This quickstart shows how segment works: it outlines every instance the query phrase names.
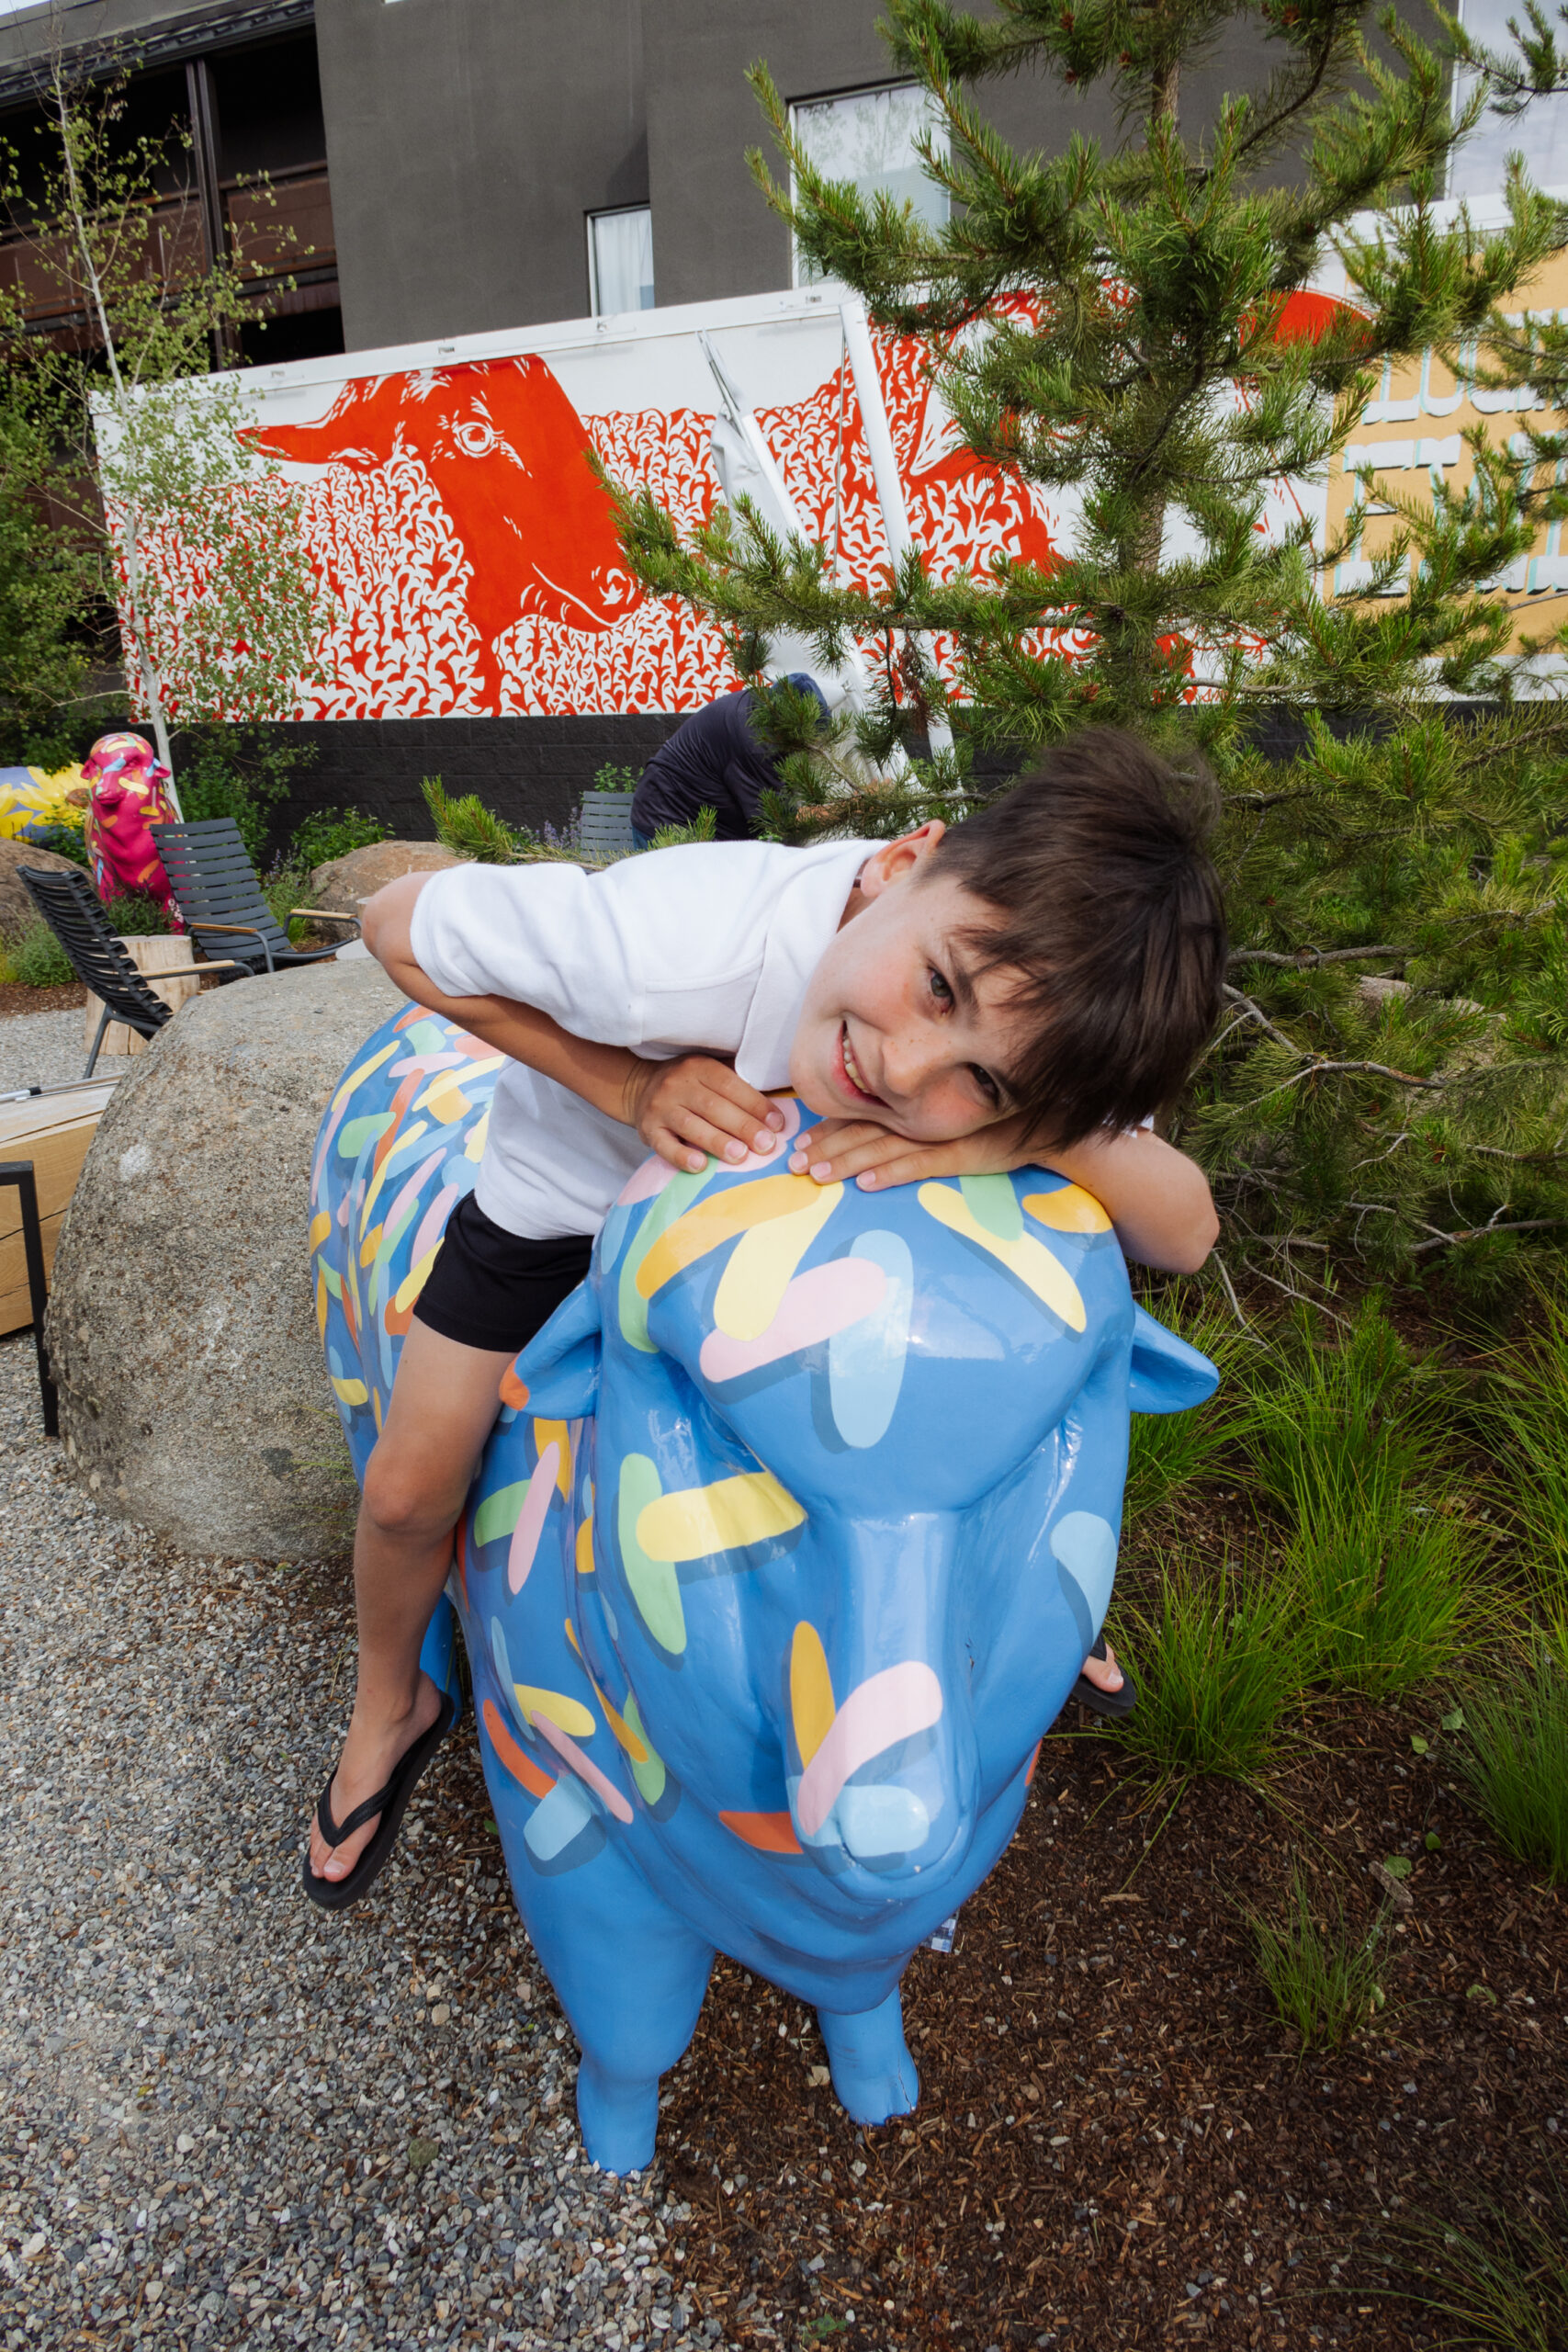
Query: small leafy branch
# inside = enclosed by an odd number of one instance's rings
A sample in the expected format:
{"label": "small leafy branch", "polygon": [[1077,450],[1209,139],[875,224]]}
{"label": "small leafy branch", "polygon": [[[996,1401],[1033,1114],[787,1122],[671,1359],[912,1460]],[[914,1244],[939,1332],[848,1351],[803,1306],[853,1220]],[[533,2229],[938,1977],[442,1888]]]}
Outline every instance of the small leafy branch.
{"label": "small leafy branch", "polygon": [[247,454],[242,435],[251,420],[242,386],[212,374],[212,360],[258,312],[238,246],[201,271],[191,264],[190,198],[168,199],[162,187],[175,170],[170,142],[129,139],[124,129],[124,76],[91,84],[67,69],[58,47],[44,87],[46,156],[29,182],[14,151],[0,159],[0,195],[28,253],[29,278],[49,291],[52,330],[30,329],[15,305],[2,324],[9,369],[28,379],[32,405],[74,442],[74,541],[98,556],[100,594],[119,607],[122,656],[131,693],[171,766],[171,727],[282,717],[321,673],[317,650],[332,615],[303,537],[300,492],[273,462]]}

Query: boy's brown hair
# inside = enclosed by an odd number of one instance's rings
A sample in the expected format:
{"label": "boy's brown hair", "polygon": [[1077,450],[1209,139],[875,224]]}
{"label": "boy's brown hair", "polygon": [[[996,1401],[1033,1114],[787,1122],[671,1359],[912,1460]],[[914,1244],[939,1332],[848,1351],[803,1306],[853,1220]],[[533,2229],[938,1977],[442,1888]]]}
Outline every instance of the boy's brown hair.
{"label": "boy's brown hair", "polygon": [[996,920],[964,935],[981,970],[1016,973],[1011,1001],[1037,1023],[1028,1055],[1006,1075],[1017,1107],[1042,1140],[1066,1148],[1101,1129],[1133,1126],[1177,1095],[1218,1017],[1228,945],[1219,881],[1205,846],[1215,795],[1206,771],[1183,775],[1123,729],[1092,728],[1054,748],[1003,797],[946,833],[928,874],[956,881],[992,910]]}

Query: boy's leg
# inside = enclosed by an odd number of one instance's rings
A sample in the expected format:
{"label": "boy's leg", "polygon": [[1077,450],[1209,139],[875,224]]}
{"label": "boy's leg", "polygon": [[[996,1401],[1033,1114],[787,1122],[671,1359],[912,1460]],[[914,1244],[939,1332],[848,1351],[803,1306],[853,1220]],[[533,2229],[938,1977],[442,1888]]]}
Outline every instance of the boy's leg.
{"label": "boy's leg", "polygon": [[[469,1348],[437,1332],[415,1318],[404,1340],[382,1433],[367,1463],[355,1545],[355,1574],[358,1634],[358,1684],[351,1724],[330,1793],[331,1811],[338,1821],[383,1786],[400,1756],[434,1722],[440,1695],[417,1666],[421,1645],[450,1566],[453,1532],[478,1460],[497,1415],[501,1379],[513,1353]],[[310,1866],[317,1875],[334,1882],[346,1876],[378,1826],[374,1818],[333,1849],[312,1820]]]}

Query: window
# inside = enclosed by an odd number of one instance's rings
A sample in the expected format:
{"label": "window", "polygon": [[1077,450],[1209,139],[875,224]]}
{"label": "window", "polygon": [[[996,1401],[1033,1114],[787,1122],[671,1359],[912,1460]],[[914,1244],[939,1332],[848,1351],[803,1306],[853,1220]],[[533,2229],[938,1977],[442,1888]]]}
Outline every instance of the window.
{"label": "window", "polygon": [[[1476,198],[1501,192],[1506,185],[1506,161],[1511,153],[1522,151],[1529,175],[1539,187],[1552,187],[1568,185],[1568,98],[1544,97],[1532,100],[1521,116],[1508,118],[1488,108],[1450,164],[1450,196]],[[1506,55],[1517,47],[1506,28],[1510,16],[1524,19],[1521,0],[1462,0],[1459,12],[1465,30],[1489,49]],[[1455,97],[1463,100],[1473,85],[1473,76],[1461,71]]]}
{"label": "window", "polygon": [[648,206],[588,215],[590,291],[591,313],[595,316],[649,310],[655,306],[651,213]]}
{"label": "window", "polygon": [[[914,85],[901,85],[794,105],[791,120],[813,165],[830,179],[851,181],[863,197],[884,192],[897,203],[909,202],[918,220],[935,229],[944,226],[950,214],[947,195],[929,179],[914,141],[929,127],[936,136],[939,154],[947,153],[945,128],[930,94]],[[815,283],[821,274],[797,248],[795,256],[795,284]]]}

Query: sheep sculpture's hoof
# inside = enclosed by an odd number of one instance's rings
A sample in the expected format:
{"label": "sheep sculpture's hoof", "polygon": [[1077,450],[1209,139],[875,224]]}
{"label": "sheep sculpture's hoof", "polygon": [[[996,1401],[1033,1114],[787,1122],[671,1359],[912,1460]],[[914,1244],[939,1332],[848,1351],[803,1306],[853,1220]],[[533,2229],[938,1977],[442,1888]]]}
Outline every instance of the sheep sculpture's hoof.
{"label": "sheep sculpture's hoof", "polygon": [[852,2016],[818,2011],[818,2022],[828,2052],[835,2093],[850,2119],[863,2126],[880,2125],[897,2116],[914,2112],[919,2095],[919,2076],[903,2033],[899,1991],[897,1987],[877,2008]]}
{"label": "sheep sculpture's hoof", "polygon": [[659,2079],[613,2077],[585,2056],[580,2064],[576,2098],[578,2117],[585,2151],[603,2171],[620,2176],[642,2170],[653,2162],[659,2111]]}

